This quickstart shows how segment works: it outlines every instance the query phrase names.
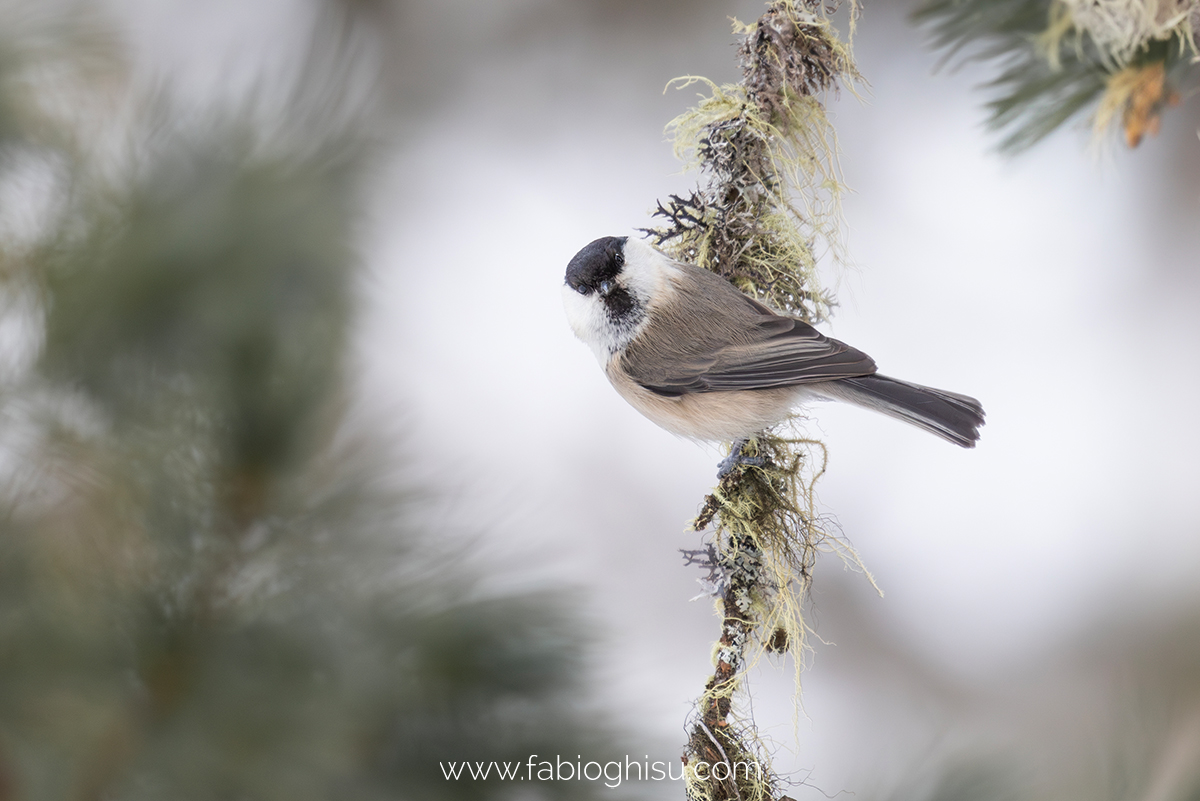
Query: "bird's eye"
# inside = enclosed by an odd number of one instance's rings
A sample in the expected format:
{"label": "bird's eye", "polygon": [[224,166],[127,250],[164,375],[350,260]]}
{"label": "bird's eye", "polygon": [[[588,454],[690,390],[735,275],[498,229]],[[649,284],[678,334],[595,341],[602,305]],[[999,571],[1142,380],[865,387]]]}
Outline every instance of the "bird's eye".
{"label": "bird's eye", "polygon": [[585,284],[580,283],[573,288],[582,295],[586,295],[590,293],[591,289]]}
{"label": "bird's eye", "polygon": [[599,290],[602,294],[607,295],[612,291],[613,287],[613,283],[608,280],[603,280],[599,285]]}

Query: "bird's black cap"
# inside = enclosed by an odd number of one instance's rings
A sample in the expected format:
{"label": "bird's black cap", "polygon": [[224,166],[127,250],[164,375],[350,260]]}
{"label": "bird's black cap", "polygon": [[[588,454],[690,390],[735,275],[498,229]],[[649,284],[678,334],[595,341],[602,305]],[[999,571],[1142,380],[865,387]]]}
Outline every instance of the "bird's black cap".
{"label": "bird's black cap", "polygon": [[565,276],[566,283],[578,291],[581,286],[593,290],[603,281],[612,280],[619,274],[624,264],[624,248],[628,237],[609,237],[597,238],[580,250],[568,263]]}

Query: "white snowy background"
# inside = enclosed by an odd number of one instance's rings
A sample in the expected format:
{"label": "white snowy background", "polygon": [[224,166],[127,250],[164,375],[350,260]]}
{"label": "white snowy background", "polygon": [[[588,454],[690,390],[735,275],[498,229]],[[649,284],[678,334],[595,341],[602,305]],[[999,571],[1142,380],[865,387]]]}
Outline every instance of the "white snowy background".
{"label": "white snowy background", "polygon": [[[777,766],[807,784],[790,792],[801,801],[849,791],[863,797],[921,783],[950,763],[974,757],[1013,768],[1015,780],[1080,787],[1062,776],[1112,770],[1112,738],[1132,718],[1125,701],[1146,675],[1129,666],[1128,655],[1169,647],[1174,626],[1200,609],[1200,262],[1200,142],[1190,107],[1168,111],[1161,136],[1097,161],[1082,127],[1062,131],[1019,158],[1000,157],[982,124],[981,70],[940,71],[901,3],[868,2],[853,46],[867,86],[862,101],[845,92],[829,108],[841,141],[851,270],[833,275],[842,304],[825,332],[871,353],[886,374],[977,396],[989,414],[979,447],[968,452],[885,418],[829,404],[812,407],[808,430],[826,441],[832,456],[818,495],[886,593],[827,558],[819,568],[810,622],[823,639],[804,675],[803,711],[794,718],[790,666],[763,666],[751,678],[756,720],[777,746]],[[385,169],[375,176],[363,234],[365,311],[357,346],[361,414],[388,422],[445,494],[447,536],[472,537],[499,588],[565,584],[580,588],[597,634],[595,691],[608,713],[655,744],[654,759],[677,759],[687,715],[708,674],[717,621],[678,552],[699,542],[685,527],[713,482],[719,452],[671,437],[625,406],[565,324],[558,295],[565,263],[587,241],[648,225],[654,201],[696,184],[672,157],[663,124],[696,100],[695,90],[662,91],[679,74],[738,79],[728,16],[750,21],[763,7],[748,0],[661,2],[578,0],[411,0],[366,44],[387,53],[397,121]],[[302,0],[110,1],[138,69],[202,106],[221,102],[286,66],[305,36],[316,6]],[[1200,763],[1200,705],[1151,719],[1145,743],[1175,742],[1146,757],[1156,775]],[[680,788],[663,786],[645,792],[679,798]]]}

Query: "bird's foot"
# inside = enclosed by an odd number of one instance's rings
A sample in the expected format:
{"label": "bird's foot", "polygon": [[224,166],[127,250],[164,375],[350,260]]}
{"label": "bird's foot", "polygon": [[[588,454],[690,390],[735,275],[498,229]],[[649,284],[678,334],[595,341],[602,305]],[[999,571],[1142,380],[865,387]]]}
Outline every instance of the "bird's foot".
{"label": "bird's foot", "polygon": [[729,455],[719,463],[717,476],[719,480],[723,479],[739,466],[761,467],[766,464],[766,458],[759,456],[748,456],[743,453],[744,446],[748,444],[748,440],[742,439],[734,442]]}

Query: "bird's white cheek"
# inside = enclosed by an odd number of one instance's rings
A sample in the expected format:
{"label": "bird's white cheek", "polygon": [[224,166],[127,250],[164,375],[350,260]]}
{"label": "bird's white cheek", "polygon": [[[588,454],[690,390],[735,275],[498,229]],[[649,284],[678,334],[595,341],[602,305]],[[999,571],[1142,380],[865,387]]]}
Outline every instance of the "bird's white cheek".
{"label": "bird's white cheek", "polygon": [[614,346],[604,310],[601,304],[595,296],[584,296],[564,284],[562,288],[562,296],[568,322],[577,337],[589,346],[602,366],[606,364],[613,351]]}

